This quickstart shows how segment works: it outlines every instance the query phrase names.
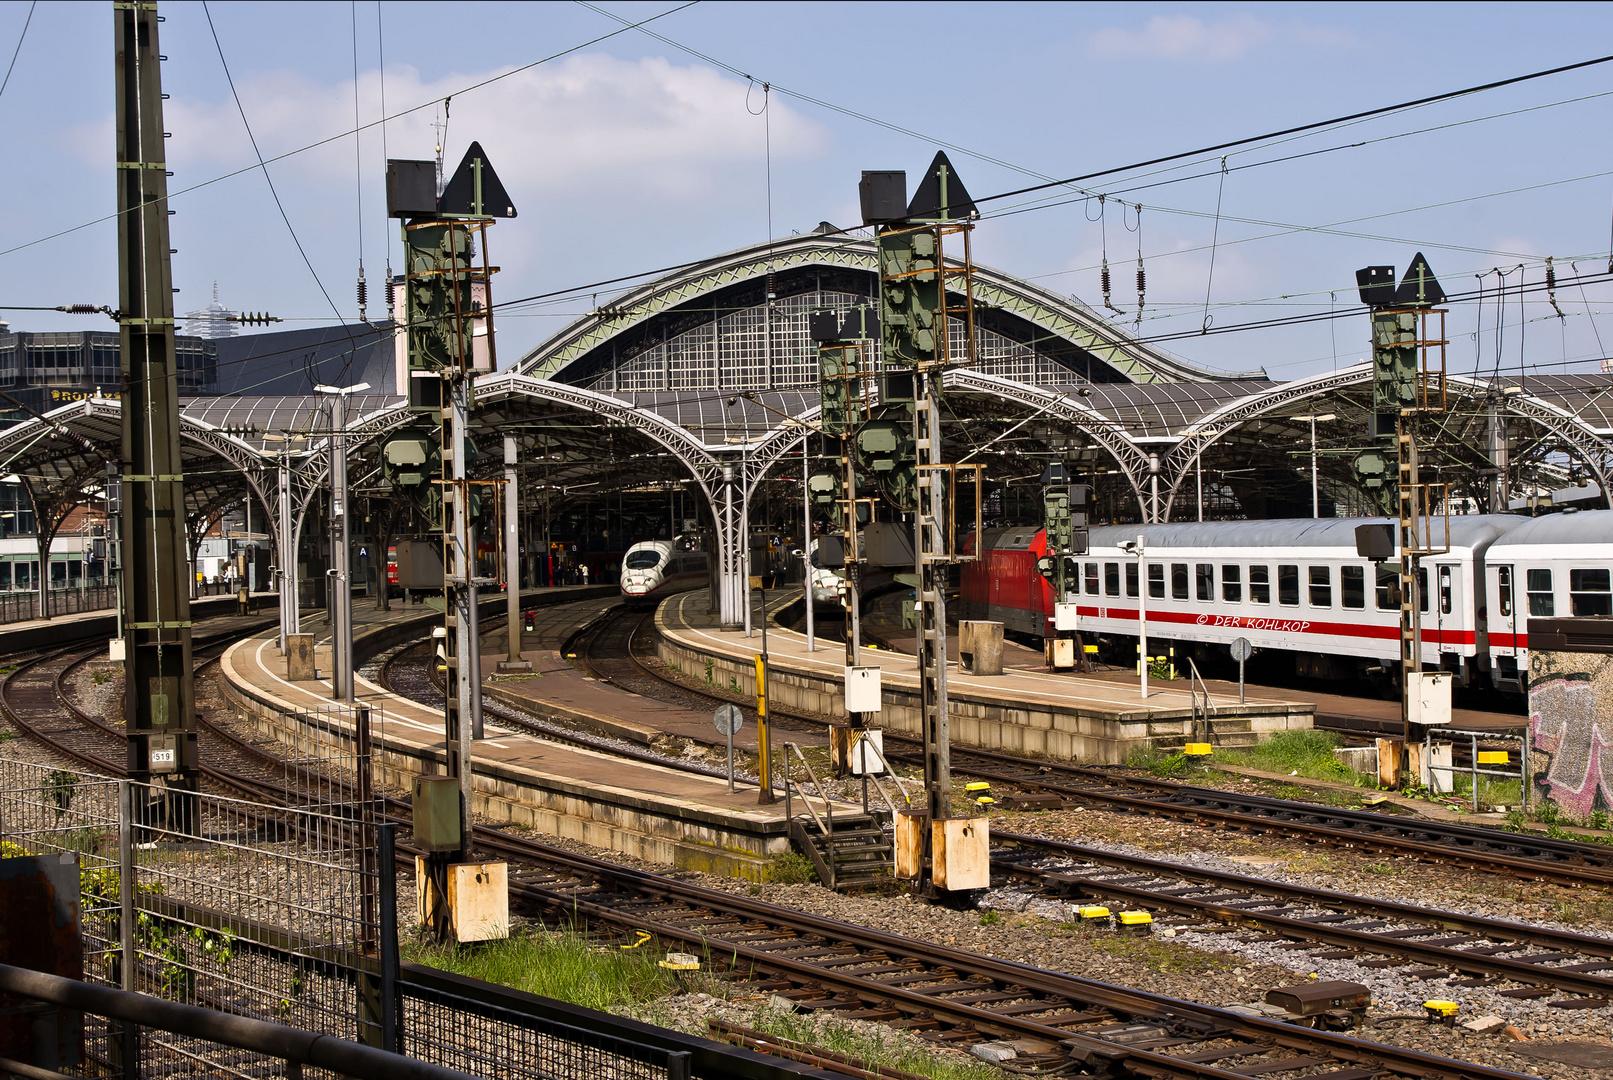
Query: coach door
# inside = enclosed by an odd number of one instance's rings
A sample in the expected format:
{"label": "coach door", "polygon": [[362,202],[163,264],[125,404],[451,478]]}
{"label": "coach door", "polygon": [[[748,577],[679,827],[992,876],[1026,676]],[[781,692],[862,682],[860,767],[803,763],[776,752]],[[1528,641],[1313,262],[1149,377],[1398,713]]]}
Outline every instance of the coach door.
{"label": "coach door", "polygon": [[1515,572],[1513,564],[1502,564],[1494,567],[1496,587],[1494,591],[1494,602],[1488,606],[1487,624],[1489,643],[1492,650],[1505,650],[1509,653],[1517,647],[1518,620]]}
{"label": "coach door", "polygon": [[1459,564],[1436,564],[1434,592],[1431,605],[1436,619],[1438,650],[1442,653],[1460,651],[1461,633],[1463,626],[1462,607],[1459,595],[1461,580]]}

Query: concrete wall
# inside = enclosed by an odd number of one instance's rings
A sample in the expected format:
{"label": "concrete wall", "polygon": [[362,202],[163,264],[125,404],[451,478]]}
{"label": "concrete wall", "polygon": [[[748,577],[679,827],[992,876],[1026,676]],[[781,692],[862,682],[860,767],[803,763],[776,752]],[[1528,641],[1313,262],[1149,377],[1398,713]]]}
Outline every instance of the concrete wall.
{"label": "concrete wall", "polygon": [[[1008,702],[973,694],[949,684],[950,738],[957,745],[1095,764],[1121,764],[1136,749],[1158,746],[1180,746],[1191,732],[1191,710],[1172,710],[1137,719],[1082,708]],[[754,662],[705,652],[663,635],[657,644],[661,660],[696,678],[705,678],[709,659],[711,682],[725,689],[737,684],[742,694],[755,695]],[[779,706],[836,717],[846,717],[842,687],[838,682],[774,667],[769,676],[770,699]],[[1281,730],[1312,727],[1312,710],[1250,703],[1240,716],[1215,719],[1211,723],[1218,736],[1249,743]],[[916,737],[922,732],[918,692],[893,687],[886,681],[879,724],[888,730]]]}
{"label": "concrete wall", "polygon": [[1529,716],[1526,737],[1530,740],[1529,795],[1531,809],[1552,805],[1561,817],[1570,822],[1590,825],[1593,815],[1613,810],[1613,776],[1604,749],[1613,743],[1613,652],[1534,649],[1536,635],[1531,627],[1529,666]]}

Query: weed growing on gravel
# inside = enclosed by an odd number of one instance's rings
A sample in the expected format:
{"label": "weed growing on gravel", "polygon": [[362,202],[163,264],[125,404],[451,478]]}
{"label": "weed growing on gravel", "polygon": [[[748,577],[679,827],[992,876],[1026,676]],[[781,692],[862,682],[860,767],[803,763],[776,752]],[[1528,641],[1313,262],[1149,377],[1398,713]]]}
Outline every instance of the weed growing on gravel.
{"label": "weed growing on gravel", "polygon": [[405,958],[466,976],[602,1011],[677,993],[681,988],[675,973],[658,966],[659,952],[600,948],[575,929],[516,932],[507,940],[467,946],[437,946],[418,939],[404,943]]}
{"label": "weed growing on gravel", "polygon": [[1215,755],[1217,761],[1266,771],[1293,774],[1309,779],[1333,781],[1367,787],[1376,787],[1375,779],[1345,766],[1332,752],[1343,744],[1335,734],[1317,730],[1294,730],[1277,733],[1270,739],[1252,747],[1219,749]]}
{"label": "weed growing on gravel", "polygon": [[1087,945],[1117,958],[1143,965],[1157,972],[1194,975],[1214,973],[1236,967],[1243,962],[1231,955],[1198,949],[1157,939],[1153,936],[1074,927],[1076,935]]}
{"label": "weed growing on gravel", "polygon": [[878,1067],[904,1071],[939,1080],[1002,1080],[1003,1072],[991,1066],[962,1057],[948,1059],[908,1044],[895,1033],[871,1026],[856,1026],[828,1017],[820,1018],[779,1009],[763,1009],[752,1016],[749,1026],[777,1037],[815,1045]]}
{"label": "weed growing on gravel", "polygon": [[997,910],[989,910],[982,913],[979,920],[981,926],[987,926],[994,925],[1002,921],[1002,916]]}
{"label": "weed growing on gravel", "polygon": [[769,860],[767,877],[770,882],[784,884],[808,884],[817,883],[818,875],[815,867],[809,858],[797,852],[789,851],[775,856]]}

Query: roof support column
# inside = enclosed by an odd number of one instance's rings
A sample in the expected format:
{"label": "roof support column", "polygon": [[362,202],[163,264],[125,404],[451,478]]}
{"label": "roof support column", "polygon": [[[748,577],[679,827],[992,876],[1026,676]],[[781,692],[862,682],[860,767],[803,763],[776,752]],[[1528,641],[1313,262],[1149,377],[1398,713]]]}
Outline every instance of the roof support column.
{"label": "roof support column", "polygon": [[[737,483],[734,466],[723,466],[721,476],[721,492],[718,501],[713,501],[712,510],[717,547],[718,585],[718,611],[721,624],[726,628],[740,627],[743,623],[745,591],[743,556],[744,529],[740,520],[744,496],[742,491],[736,492]],[[736,494],[741,505],[736,507]]]}

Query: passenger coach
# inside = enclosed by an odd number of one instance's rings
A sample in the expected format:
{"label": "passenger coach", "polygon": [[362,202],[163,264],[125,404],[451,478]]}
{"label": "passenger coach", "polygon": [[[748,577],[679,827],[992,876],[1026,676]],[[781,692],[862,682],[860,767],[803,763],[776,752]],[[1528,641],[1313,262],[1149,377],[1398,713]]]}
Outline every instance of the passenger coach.
{"label": "passenger coach", "polygon": [[[1092,530],[1090,553],[1079,560],[1079,580],[1071,584],[1082,630],[1126,650],[1134,647],[1144,589],[1150,638],[1190,643],[1203,651],[1245,637],[1258,649],[1288,652],[1297,673],[1320,678],[1384,677],[1394,670],[1399,654],[1398,558],[1377,565],[1355,554],[1355,528],[1380,519],[1312,519],[1103,527]],[[1527,671],[1527,615],[1613,613],[1613,512],[1597,511],[1528,518],[1500,515],[1451,517],[1449,552],[1424,558],[1420,571],[1422,663],[1454,672],[1464,681],[1493,681],[1499,688],[1521,692],[1520,671]],[[1036,566],[1046,551],[1044,533],[1031,527],[987,531],[983,560],[965,565],[962,582],[963,617],[999,620],[1009,629],[1040,637],[1050,632],[1053,593]]]}

